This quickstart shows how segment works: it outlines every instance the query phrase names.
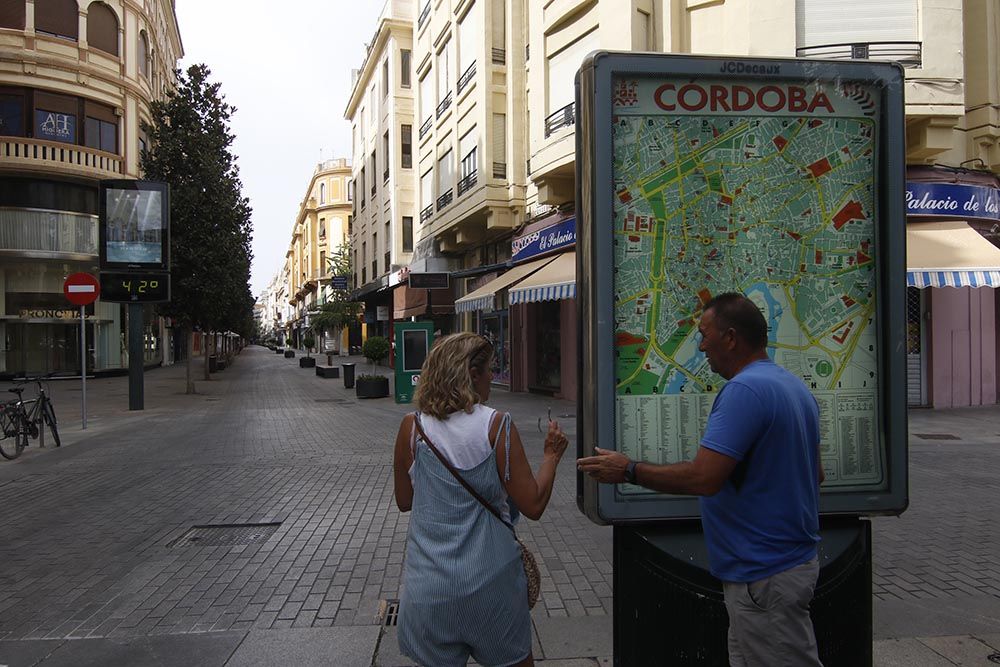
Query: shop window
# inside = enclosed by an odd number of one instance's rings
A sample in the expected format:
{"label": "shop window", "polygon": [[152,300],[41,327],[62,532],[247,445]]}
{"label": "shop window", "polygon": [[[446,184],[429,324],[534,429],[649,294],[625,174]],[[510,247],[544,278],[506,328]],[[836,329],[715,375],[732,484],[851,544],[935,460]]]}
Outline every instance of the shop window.
{"label": "shop window", "polygon": [[75,41],[78,41],[79,11],[77,0],[35,0],[35,28],[36,32]]}
{"label": "shop window", "polygon": [[15,94],[6,94],[0,93],[0,136],[24,136],[24,99],[23,95]]}
{"label": "shop window", "polygon": [[118,21],[117,17],[111,8],[102,2],[94,2],[88,7],[87,24],[87,41],[89,46],[100,50],[114,56],[119,56],[118,35]]}
{"label": "shop window", "polygon": [[0,0],[0,27],[22,30],[25,28],[25,4],[24,0]]}

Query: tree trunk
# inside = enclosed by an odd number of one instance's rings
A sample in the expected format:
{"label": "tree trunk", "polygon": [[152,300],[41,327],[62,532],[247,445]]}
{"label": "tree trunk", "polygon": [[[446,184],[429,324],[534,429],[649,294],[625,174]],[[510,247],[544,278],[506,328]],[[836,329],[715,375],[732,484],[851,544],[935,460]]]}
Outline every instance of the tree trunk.
{"label": "tree trunk", "polygon": [[194,340],[195,332],[190,328],[184,329],[184,334],[186,341],[187,352],[186,367],[186,394],[192,394],[196,393],[193,378],[193,362]]}

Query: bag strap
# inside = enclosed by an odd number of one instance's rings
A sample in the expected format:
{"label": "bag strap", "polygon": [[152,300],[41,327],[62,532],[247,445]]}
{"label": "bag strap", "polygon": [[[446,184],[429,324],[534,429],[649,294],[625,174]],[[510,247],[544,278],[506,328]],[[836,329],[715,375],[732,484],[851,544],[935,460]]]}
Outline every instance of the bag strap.
{"label": "bag strap", "polygon": [[420,437],[441,462],[470,494],[503,523],[508,528],[515,533],[513,525],[504,519],[501,514],[472,487],[461,475],[443,455],[429,439],[421,426],[419,414],[415,414],[414,424]]}

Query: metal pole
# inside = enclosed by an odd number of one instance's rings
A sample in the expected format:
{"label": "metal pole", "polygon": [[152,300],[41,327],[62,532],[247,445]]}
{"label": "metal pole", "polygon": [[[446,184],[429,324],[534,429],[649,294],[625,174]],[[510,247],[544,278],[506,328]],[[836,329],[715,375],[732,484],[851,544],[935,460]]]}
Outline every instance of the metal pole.
{"label": "metal pole", "polygon": [[129,335],[128,349],[129,353],[129,410],[144,410],[143,384],[143,362],[144,358],[143,341],[143,305],[136,303],[128,303]]}
{"label": "metal pole", "polygon": [[81,327],[80,342],[81,378],[81,394],[82,430],[86,430],[87,426],[86,393],[86,340],[85,317],[85,306],[80,306],[80,313]]}

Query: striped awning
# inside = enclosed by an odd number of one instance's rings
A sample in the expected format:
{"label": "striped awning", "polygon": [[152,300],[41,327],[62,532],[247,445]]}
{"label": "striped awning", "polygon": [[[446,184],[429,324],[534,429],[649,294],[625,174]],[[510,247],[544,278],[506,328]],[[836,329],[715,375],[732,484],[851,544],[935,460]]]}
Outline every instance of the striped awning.
{"label": "striped awning", "polygon": [[519,283],[510,293],[510,300],[511,304],[575,298],[576,294],[576,265],[575,252],[566,252],[557,256],[555,260],[541,270]]}
{"label": "striped awning", "polygon": [[929,287],[1000,287],[1000,250],[964,221],[913,222],[907,224],[907,285],[920,288]]}
{"label": "striped awning", "polygon": [[524,279],[554,260],[552,256],[515,266],[497,278],[455,301],[455,312],[490,311],[495,309],[495,299],[496,293]]}

